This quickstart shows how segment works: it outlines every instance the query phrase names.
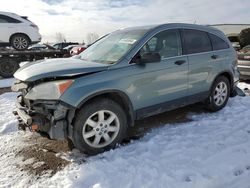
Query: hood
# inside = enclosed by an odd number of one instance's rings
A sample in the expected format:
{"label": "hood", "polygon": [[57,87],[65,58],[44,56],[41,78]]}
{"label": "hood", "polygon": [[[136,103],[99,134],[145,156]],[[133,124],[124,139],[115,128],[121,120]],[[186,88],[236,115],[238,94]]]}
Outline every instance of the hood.
{"label": "hood", "polygon": [[85,61],[80,59],[68,58],[57,58],[55,59],[50,59],[28,63],[24,65],[19,69],[17,71],[14,75],[15,78],[19,80],[26,81],[31,82],[29,81],[34,81],[45,78],[62,77],[72,76],[97,72],[105,70],[108,68],[108,65],[104,64],[97,63]]}

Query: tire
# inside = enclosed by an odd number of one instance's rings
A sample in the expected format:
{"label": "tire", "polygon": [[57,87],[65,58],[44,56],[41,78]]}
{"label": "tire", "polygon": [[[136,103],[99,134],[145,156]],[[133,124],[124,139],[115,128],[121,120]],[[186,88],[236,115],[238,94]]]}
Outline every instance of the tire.
{"label": "tire", "polygon": [[[127,128],[127,120],[126,115],[120,105],[110,99],[100,98],[86,105],[77,112],[75,120],[73,126],[73,142],[76,148],[83,152],[87,154],[94,155],[105,151],[114,148],[118,144],[120,144],[126,134]],[[110,122],[107,121],[110,120]]]}
{"label": "tire", "polygon": [[5,58],[0,58],[0,76],[5,77],[3,78],[8,78],[13,76],[13,75],[17,70],[19,68],[19,64],[15,59]]}
{"label": "tire", "polygon": [[14,49],[18,50],[22,51],[20,50],[25,50],[29,47],[30,43],[30,40],[26,35],[22,34],[15,34],[17,35],[13,35],[10,40],[11,45]]}
{"label": "tire", "polygon": [[214,112],[218,111],[225,107],[225,106],[227,103],[230,93],[230,87],[229,80],[224,76],[219,76],[214,82],[211,89],[209,98],[207,99],[206,106],[207,109]]}

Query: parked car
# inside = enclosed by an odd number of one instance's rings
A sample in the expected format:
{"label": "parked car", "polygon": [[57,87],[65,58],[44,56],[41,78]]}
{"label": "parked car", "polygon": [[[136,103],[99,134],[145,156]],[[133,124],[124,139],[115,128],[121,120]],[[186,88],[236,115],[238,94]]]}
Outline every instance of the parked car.
{"label": "parked car", "polygon": [[41,41],[41,35],[39,34],[39,30],[37,25],[36,25],[32,22],[26,17],[24,16],[20,16],[16,14],[7,12],[0,12],[0,45],[2,46],[6,46],[11,45],[14,49],[19,50],[24,50],[28,48],[30,44],[32,44],[37,43]]}
{"label": "parked car", "polygon": [[54,50],[55,48],[47,44],[35,44],[30,46],[29,45],[28,50],[46,50],[51,49],[49,50]]}
{"label": "parked car", "polygon": [[52,46],[56,49],[62,49],[70,45],[79,45],[79,43],[75,42],[64,42],[60,43],[56,43],[53,45]]}
{"label": "parked car", "polygon": [[209,110],[217,111],[223,108],[227,103],[229,96],[234,93],[238,79],[239,74],[237,70],[237,56],[227,37],[219,30],[205,26],[186,24],[164,24],[164,25],[137,27],[119,30],[112,33],[93,44],[79,55],[71,58],[59,59],[47,59],[42,62],[23,66],[14,75],[17,80],[12,87],[13,91],[18,91],[22,93],[17,99],[17,108],[14,113],[18,118],[20,127],[28,127],[32,130],[48,133],[51,139],[70,138],[77,149],[90,154],[96,154],[115,147],[125,137],[127,128],[134,125],[134,120],[150,116],[183,106],[202,101]]}
{"label": "parked car", "polygon": [[63,50],[65,52],[63,56],[64,58],[69,57],[71,57],[71,54],[70,53],[72,49],[73,48],[79,45],[70,45],[65,47],[61,50]]}
{"label": "parked car", "polygon": [[71,49],[79,45],[70,45],[63,48],[63,50],[65,50],[70,54]]}
{"label": "parked car", "polygon": [[250,45],[248,45],[244,47],[238,52],[238,69],[240,73],[240,79],[245,80],[250,80]]}
{"label": "parked car", "polygon": [[84,51],[87,47],[84,45],[80,45],[73,47],[70,51],[70,55],[72,56],[77,55]]}

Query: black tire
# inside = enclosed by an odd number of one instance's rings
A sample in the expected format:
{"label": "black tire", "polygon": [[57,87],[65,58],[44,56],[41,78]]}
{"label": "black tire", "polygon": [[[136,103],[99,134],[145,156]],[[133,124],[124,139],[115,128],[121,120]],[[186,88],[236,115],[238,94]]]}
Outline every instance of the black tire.
{"label": "black tire", "polygon": [[30,43],[31,43],[29,38],[26,35],[22,34],[16,34],[12,36],[10,40],[11,46],[15,49],[21,51],[21,50],[25,50],[29,47]]}
{"label": "black tire", "polygon": [[[228,101],[229,95],[230,97],[231,90],[229,80],[224,76],[219,76],[214,82],[211,89],[209,98],[207,99],[206,104],[206,108],[211,111],[215,112],[220,110],[223,108],[224,108]],[[226,93],[224,92],[220,92],[216,91],[218,90],[220,86],[219,84],[223,85],[223,87],[226,87]],[[218,96],[220,97],[217,97]],[[222,99],[219,99],[220,98]],[[221,102],[218,102],[219,101]]]}
{"label": "black tire", "polygon": [[[85,153],[90,155],[94,155],[105,151],[113,148],[122,141],[126,134],[127,128],[127,120],[126,115],[120,105],[113,101],[109,99],[103,98],[99,98],[101,99],[97,99],[90,103],[85,105],[77,112],[73,127],[73,142],[76,148]],[[102,136],[98,136],[102,130],[97,131],[97,126],[94,128],[88,125],[87,120],[92,118],[97,118],[96,122],[100,122],[99,117],[99,112],[96,117],[92,115],[94,114],[101,111],[106,111],[114,113],[117,118],[113,121],[118,122],[119,120],[119,130],[114,133],[105,131]],[[110,141],[111,143],[102,147],[95,147],[90,144],[94,144],[96,137],[101,137],[100,144],[105,144],[106,139],[104,139],[104,134],[109,134],[110,138],[113,137]],[[95,135],[87,139],[82,136],[92,131],[95,131]],[[98,123],[99,128],[102,128],[99,126],[105,126],[100,123]],[[91,130],[86,133],[87,128]],[[108,120],[109,116],[108,116],[106,120],[104,119],[106,121]],[[116,135],[117,136],[113,136],[113,134]],[[110,115],[106,114],[105,115]]]}
{"label": "black tire", "polygon": [[3,78],[8,78],[13,76],[13,75],[17,70],[19,68],[19,64],[15,59],[7,58],[0,58],[0,76],[5,77]]}

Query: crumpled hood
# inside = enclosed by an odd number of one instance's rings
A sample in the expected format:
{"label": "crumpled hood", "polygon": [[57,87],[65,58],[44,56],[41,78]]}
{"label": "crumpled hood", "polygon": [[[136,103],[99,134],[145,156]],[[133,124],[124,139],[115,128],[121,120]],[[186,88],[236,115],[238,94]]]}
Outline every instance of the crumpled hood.
{"label": "crumpled hood", "polygon": [[85,61],[80,59],[68,58],[57,58],[55,59],[50,59],[28,63],[24,65],[19,69],[17,71],[14,75],[15,78],[19,80],[31,82],[29,81],[35,81],[43,78],[64,77],[77,75],[90,73],[102,71],[107,69],[109,65],[97,63]]}

